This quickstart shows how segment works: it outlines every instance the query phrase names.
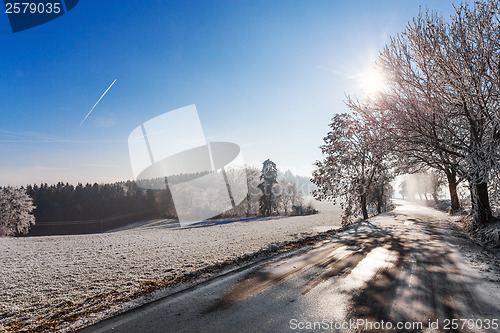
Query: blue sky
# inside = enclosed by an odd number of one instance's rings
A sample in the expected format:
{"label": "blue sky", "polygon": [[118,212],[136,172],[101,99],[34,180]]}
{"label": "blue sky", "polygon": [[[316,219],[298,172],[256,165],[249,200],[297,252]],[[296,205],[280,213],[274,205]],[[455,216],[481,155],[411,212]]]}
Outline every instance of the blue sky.
{"label": "blue sky", "polygon": [[[112,182],[133,178],[128,153],[127,138],[131,131],[142,123],[165,112],[195,103],[206,135],[210,141],[228,141],[240,144],[246,164],[258,166],[267,158],[274,160],[280,169],[308,176],[315,160],[321,159],[320,147],[333,114],[348,111],[343,102],[346,94],[361,96],[360,80],[389,38],[402,31],[411,18],[418,14],[419,6],[435,10],[448,17],[452,12],[452,1],[224,1],[81,1],[73,10],[53,21],[15,34],[11,32],[6,13],[0,13],[0,95],[0,185],[23,185],[36,182]],[[83,124],[78,126],[101,95],[116,78],[115,83]]]}

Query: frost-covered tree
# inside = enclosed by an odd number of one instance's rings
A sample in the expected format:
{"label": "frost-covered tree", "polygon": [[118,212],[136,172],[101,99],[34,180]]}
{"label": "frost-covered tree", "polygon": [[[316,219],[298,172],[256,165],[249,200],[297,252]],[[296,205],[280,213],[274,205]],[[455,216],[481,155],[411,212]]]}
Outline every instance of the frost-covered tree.
{"label": "frost-covered tree", "polygon": [[287,215],[292,212],[292,206],[302,206],[303,200],[302,193],[297,184],[283,177],[277,181],[279,182],[273,187],[273,191],[276,197],[276,201],[279,207],[283,212],[286,216]]}
{"label": "frost-covered tree", "polygon": [[369,205],[374,206],[378,214],[385,212],[387,207],[389,198],[393,189],[392,188],[391,184],[390,184],[394,177],[393,173],[388,169],[389,161],[380,161],[377,168],[376,174],[372,183],[368,188],[368,199],[367,201]]}
{"label": "frost-covered tree", "polygon": [[402,34],[392,39],[380,55],[379,64],[387,79],[387,86],[377,99],[370,101],[362,108],[367,115],[371,111],[377,114],[377,118],[400,143],[394,147],[405,154],[408,162],[419,161],[429,167],[444,171],[448,179],[452,201],[458,202],[456,187],[460,179],[465,179],[469,183],[474,221],[479,224],[485,224],[492,220],[488,191],[491,172],[499,167],[500,157],[500,115],[499,111],[500,91],[500,9],[498,0],[477,1],[472,5],[467,4],[459,6],[449,22],[434,13],[420,13]]}
{"label": "frost-covered tree", "polygon": [[246,212],[245,216],[255,216],[259,214],[259,202],[261,194],[262,194],[258,186],[259,184],[259,179],[260,173],[258,169],[254,167],[246,167],[247,178],[247,182],[248,190],[247,195],[245,201]]}
{"label": "frost-covered tree", "polygon": [[[320,147],[324,156],[324,160],[315,162],[317,168],[314,172],[311,180],[319,188],[312,193],[317,200],[329,200],[335,203],[339,202],[344,211],[343,224],[347,224],[353,215],[360,213],[364,219],[368,219],[368,206],[376,200],[382,200],[376,203],[378,207],[382,206],[382,202],[386,197],[384,193],[391,177],[386,151],[375,145],[376,142],[382,144],[367,125],[353,115],[345,114],[338,114],[333,117],[330,126],[331,130],[324,139],[325,144]],[[380,193],[375,194],[376,190]]]}
{"label": "frost-covered tree", "polygon": [[445,183],[445,181],[442,175],[443,174],[433,172],[429,174],[429,178],[428,189],[429,189],[432,196],[435,204],[439,204],[439,193],[441,189],[441,188]]}
{"label": "frost-covered tree", "polygon": [[283,173],[283,177],[287,179],[289,181],[295,184],[303,195],[310,195],[315,188],[316,190],[316,186],[310,181],[310,177],[295,175],[290,171],[292,170],[288,170]]}
{"label": "frost-covered tree", "polygon": [[28,232],[31,225],[35,224],[35,219],[32,212],[35,207],[32,199],[23,188],[6,187],[0,189],[0,235],[11,235],[24,234]]}
{"label": "frost-covered tree", "polygon": [[277,205],[275,195],[273,192],[273,187],[277,182],[277,175],[278,171],[275,163],[268,159],[263,162],[262,172],[260,178],[263,182],[258,185],[262,192],[262,196],[260,198],[260,213],[264,216],[270,216],[273,211],[276,210]]}
{"label": "frost-covered tree", "polygon": [[[435,148],[444,141],[441,137],[450,136],[449,132],[442,132],[442,126],[436,118],[428,119],[426,108],[422,103],[416,103],[412,102],[413,97],[403,97],[399,94],[395,96],[390,95],[394,92],[390,88],[380,94],[378,98],[360,102],[349,99],[348,104],[352,109],[360,114],[376,128],[381,132],[384,132],[387,142],[391,147],[391,151],[398,163],[395,167],[395,173],[400,175],[420,173],[432,170],[437,173],[442,173],[446,175],[451,199],[451,212],[458,211],[460,204],[457,193],[457,187],[464,178],[457,175],[459,157],[445,149]],[[400,87],[407,95],[411,95],[411,87]]]}

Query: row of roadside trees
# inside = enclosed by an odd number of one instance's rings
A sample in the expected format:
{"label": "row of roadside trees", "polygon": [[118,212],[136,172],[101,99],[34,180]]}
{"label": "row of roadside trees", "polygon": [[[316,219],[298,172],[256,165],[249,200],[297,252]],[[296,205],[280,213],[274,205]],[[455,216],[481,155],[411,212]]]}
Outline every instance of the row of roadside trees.
{"label": "row of roadside trees", "polygon": [[391,39],[378,57],[377,68],[385,78],[386,84],[379,93],[361,100],[348,98],[347,104],[353,113],[334,116],[331,129],[321,148],[326,157],[324,161],[317,162],[317,169],[312,178],[318,186],[316,197],[323,199],[341,195],[346,209],[346,216],[359,209],[366,219],[366,206],[380,201],[387,192],[387,180],[400,173],[411,173],[429,170],[446,176],[451,199],[451,212],[461,208],[456,188],[460,182],[466,181],[469,187],[474,225],[484,225],[494,220],[490,203],[490,197],[498,182],[500,155],[500,11],[498,0],[490,0],[460,5],[449,20],[429,11],[420,13],[408,26],[404,32]]}

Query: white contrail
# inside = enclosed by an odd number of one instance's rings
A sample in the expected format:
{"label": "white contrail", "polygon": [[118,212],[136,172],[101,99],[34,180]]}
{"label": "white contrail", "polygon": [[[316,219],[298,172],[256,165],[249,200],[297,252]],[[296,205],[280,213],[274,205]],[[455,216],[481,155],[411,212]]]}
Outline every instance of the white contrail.
{"label": "white contrail", "polygon": [[116,82],[116,78],[112,83],[106,90],[99,99],[88,113],[84,119],[82,121],[79,126],[81,126],[83,123],[87,118],[100,101],[105,95],[108,91],[114,84]]}

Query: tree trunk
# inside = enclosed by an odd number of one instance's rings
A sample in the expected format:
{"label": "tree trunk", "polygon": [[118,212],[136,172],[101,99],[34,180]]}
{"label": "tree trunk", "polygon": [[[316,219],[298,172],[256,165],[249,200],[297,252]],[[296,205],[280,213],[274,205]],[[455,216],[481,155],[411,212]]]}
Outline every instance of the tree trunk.
{"label": "tree trunk", "polygon": [[434,187],[432,195],[434,202],[437,205],[439,205],[439,201],[438,196],[437,189],[438,188]]}
{"label": "tree trunk", "polygon": [[380,197],[378,203],[378,212],[379,214],[386,210],[386,206],[387,206],[385,199],[384,184],[382,183],[380,187]]}
{"label": "tree trunk", "polygon": [[472,209],[472,213],[475,223],[484,225],[489,223],[492,219],[492,212],[491,207],[489,202],[488,189],[488,184],[485,182],[477,184],[470,184],[471,199]]}
{"label": "tree trunk", "polygon": [[456,171],[454,170],[446,170],[445,172],[447,177],[449,190],[450,193],[451,203],[450,213],[454,213],[460,209],[460,204],[457,192],[457,186]]}
{"label": "tree trunk", "polygon": [[384,196],[383,185],[380,185],[380,189],[377,192],[376,198],[377,202],[377,214],[381,214],[384,206]]}
{"label": "tree trunk", "polygon": [[366,204],[366,194],[362,194],[360,197],[362,213],[363,217],[364,220],[368,219],[368,216]]}
{"label": "tree trunk", "polygon": [[246,212],[246,216],[249,217],[251,213],[251,204],[250,191],[248,191],[247,194],[246,199],[247,207]]}

